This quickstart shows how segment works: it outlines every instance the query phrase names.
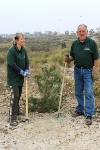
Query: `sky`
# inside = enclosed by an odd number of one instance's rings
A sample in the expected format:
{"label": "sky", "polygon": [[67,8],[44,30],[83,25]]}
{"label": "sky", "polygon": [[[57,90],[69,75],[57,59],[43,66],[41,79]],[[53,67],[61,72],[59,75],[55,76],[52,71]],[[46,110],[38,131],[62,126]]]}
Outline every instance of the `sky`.
{"label": "sky", "polygon": [[99,18],[100,10],[100,0],[0,0],[0,34],[14,34],[17,32],[30,32],[31,34],[35,32],[40,32],[45,33],[45,31],[50,31],[55,32],[53,31],[59,32],[64,34],[67,29],[70,33],[72,31],[76,32],[78,24],[86,24],[89,30],[91,29],[96,30],[96,28],[100,27],[100,16]]}

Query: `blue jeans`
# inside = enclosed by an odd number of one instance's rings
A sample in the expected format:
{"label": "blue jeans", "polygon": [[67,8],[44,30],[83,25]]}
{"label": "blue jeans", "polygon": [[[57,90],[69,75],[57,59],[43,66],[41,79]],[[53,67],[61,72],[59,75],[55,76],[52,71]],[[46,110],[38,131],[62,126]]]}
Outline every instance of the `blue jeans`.
{"label": "blue jeans", "polygon": [[78,103],[78,107],[77,105],[76,110],[79,112],[85,113],[86,116],[92,116],[94,112],[94,83],[92,79],[92,68],[87,69],[83,69],[75,67],[74,70],[75,87],[75,95]]}

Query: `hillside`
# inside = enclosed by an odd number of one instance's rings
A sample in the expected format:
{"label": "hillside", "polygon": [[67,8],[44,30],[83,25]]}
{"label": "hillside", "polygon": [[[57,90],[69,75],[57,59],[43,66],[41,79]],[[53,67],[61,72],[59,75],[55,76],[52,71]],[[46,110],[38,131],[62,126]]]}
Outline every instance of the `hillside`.
{"label": "hillside", "polygon": [[[39,113],[35,111],[33,112],[29,112],[29,123],[22,122],[23,117],[25,120],[25,115],[17,118],[19,123],[17,127],[13,127],[9,126],[8,118],[9,110],[9,105],[10,93],[9,88],[6,83],[6,57],[8,48],[11,46],[11,41],[1,41],[0,46],[0,56],[3,58],[4,62],[2,65],[0,62],[0,150],[99,150],[100,148],[100,111],[96,112],[93,117],[93,123],[90,127],[85,124],[85,117],[81,116],[77,118],[72,118],[72,114],[77,104],[74,94],[73,63],[71,66],[67,66],[66,71],[64,85],[63,94],[63,98],[61,104],[61,118],[58,118],[58,112],[44,113]],[[70,47],[75,37],[60,36],[58,37],[37,37],[30,39],[26,37],[26,44],[25,46],[27,50],[29,56],[30,62],[30,73],[31,77],[28,81],[28,96],[39,97],[38,88],[34,80],[33,75],[37,73],[41,73],[40,69],[41,70],[43,66],[50,66],[51,64],[55,64],[60,72],[63,79],[64,67],[64,55],[69,52]],[[21,110],[25,113],[25,101],[26,97],[25,82],[24,84],[23,91],[20,102]],[[96,87],[95,92],[96,99],[95,100],[95,105],[99,107],[100,92],[99,87],[100,83],[96,83]],[[97,41],[98,47],[100,51],[99,41]],[[1,60],[3,63],[2,59]],[[58,100],[59,101],[60,97]]]}

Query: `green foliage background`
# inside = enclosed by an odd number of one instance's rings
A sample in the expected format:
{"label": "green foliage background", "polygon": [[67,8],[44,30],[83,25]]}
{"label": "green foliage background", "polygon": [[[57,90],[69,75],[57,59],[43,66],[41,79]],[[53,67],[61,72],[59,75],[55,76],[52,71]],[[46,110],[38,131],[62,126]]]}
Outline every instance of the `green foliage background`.
{"label": "green foliage background", "polygon": [[[41,36],[29,38],[26,38],[26,42],[25,47],[28,53],[28,54],[30,61],[31,75],[36,75],[32,78],[34,78],[38,85],[39,89],[38,89],[41,94],[41,99],[38,99],[31,96],[29,99],[29,100],[33,101],[33,109],[31,107],[32,112],[34,110],[36,109],[39,111],[43,112],[48,111],[48,112],[52,109],[55,111],[56,109],[57,111],[59,90],[60,86],[62,77],[61,76],[60,67],[63,66],[64,66],[64,58],[65,54],[69,54],[70,49],[72,42],[78,37],[75,35],[64,35],[56,36],[58,35],[48,36],[43,35]],[[3,38],[0,38],[0,64],[4,63],[6,67],[6,58],[7,52],[9,48],[12,44],[12,40],[11,38],[7,39]],[[56,79],[55,77],[52,83],[51,80],[47,80],[49,78],[50,79],[53,77],[51,75],[53,75],[57,73],[58,74],[56,77],[59,75],[59,89],[58,87],[57,92],[55,96],[57,95],[58,96],[54,98],[54,97],[50,99],[49,94],[50,94],[50,90],[52,93],[52,87],[56,85],[55,84],[58,80],[56,81]],[[99,99],[100,97],[100,88],[99,83],[95,83],[94,88],[94,93],[96,98]],[[100,32],[93,37],[90,38],[96,38],[97,47],[98,45],[99,55],[100,53]],[[55,71],[54,69],[52,73],[52,69],[50,68],[54,67],[55,65]],[[52,108],[49,104],[51,101]],[[42,106],[43,104],[44,108],[42,109],[41,105]],[[45,104],[49,106],[47,108],[45,105]],[[35,70],[34,74],[33,71],[33,70]],[[49,74],[50,76],[50,78],[48,76]],[[47,98],[48,96],[48,100],[47,102]],[[52,101],[54,100],[55,98],[55,101]],[[47,79],[46,76],[48,77]],[[51,90],[50,89],[48,88],[51,88]]]}

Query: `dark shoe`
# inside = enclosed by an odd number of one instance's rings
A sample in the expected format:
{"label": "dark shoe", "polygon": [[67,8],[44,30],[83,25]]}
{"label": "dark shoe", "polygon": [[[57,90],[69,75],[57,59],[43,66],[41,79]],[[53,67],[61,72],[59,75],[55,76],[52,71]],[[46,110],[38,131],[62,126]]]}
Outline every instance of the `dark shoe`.
{"label": "dark shoe", "polygon": [[92,123],[92,116],[87,116],[86,119],[86,125],[91,125]]}
{"label": "dark shoe", "polygon": [[80,112],[79,112],[76,110],[72,115],[72,117],[76,117],[84,115],[84,113]]}
{"label": "dark shoe", "polygon": [[19,123],[15,121],[17,120],[13,120],[10,122],[10,126],[17,126],[18,124]]}
{"label": "dark shoe", "polygon": [[21,112],[18,112],[17,115],[25,115]]}

